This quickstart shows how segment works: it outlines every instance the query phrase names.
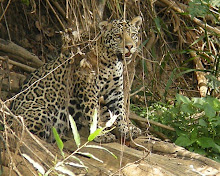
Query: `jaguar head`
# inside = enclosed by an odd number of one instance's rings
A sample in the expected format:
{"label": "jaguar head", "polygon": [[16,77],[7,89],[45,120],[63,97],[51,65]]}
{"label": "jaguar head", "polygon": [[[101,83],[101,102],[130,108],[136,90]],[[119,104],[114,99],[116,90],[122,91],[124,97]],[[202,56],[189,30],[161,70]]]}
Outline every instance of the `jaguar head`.
{"label": "jaguar head", "polygon": [[117,57],[122,57],[124,53],[126,59],[127,59],[131,58],[132,54],[136,52],[137,49],[138,35],[141,23],[142,23],[142,17],[138,16],[136,17],[130,21],[124,21],[123,19],[119,20],[115,20],[111,22],[110,23],[106,21],[100,22],[99,26],[102,31],[103,31],[102,40],[102,44],[107,48],[107,52],[119,56]]}

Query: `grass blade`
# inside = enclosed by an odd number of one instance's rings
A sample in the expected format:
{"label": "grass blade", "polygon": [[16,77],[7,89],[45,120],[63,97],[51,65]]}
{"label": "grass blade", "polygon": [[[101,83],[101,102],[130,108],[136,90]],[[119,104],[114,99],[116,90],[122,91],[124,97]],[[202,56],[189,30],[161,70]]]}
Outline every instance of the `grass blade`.
{"label": "grass blade", "polygon": [[59,149],[60,149],[62,157],[63,156],[64,157],[63,149],[64,145],[60,137],[59,138],[59,134],[58,134],[56,129],[53,127],[52,128],[53,134]]}
{"label": "grass blade", "polygon": [[69,114],[69,119],[71,127],[75,142],[78,148],[79,148],[80,144],[80,136],[78,132],[76,124],[72,116],[70,115]]}
{"label": "grass blade", "polygon": [[97,145],[86,145],[86,147],[90,148],[101,149],[106,151],[112,155],[113,157],[117,159],[117,156],[112,153],[112,152],[105,148],[101,146]]}
{"label": "grass blade", "polygon": [[90,134],[94,133],[96,130],[97,129],[98,117],[97,109],[95,109],[93,116],[93,120],[90,127]]}
{"label": "grass blade", "polygon": [[77,153],[87,157],[92,158],[97,161],[102,163],[104,162],[93,155],[89,153],[81,152],[77,152]]}
{"label": "grass blade", "polygon": [[89,142],[90,140],[90,142],[94,140],[95,136],[96,137],[102,132],[103,128],[100,128],[96,130],[96,131],[89,135],[88,140]]}
{"label": "grass blade", "polygon": [[118,115],[113,115],[111,111],[109,111],[110,116],[110,120],[108,121],[107,122],[105,126],[105,128],[111,127],[116,120],[116,117],[117,119]]}
{"label": "grass blade", "polygon": [[73,155],[73,156],[70,157],[74,159],[77,161],[82,165],[83,165],[86,170],[87,171],[88,171],[88,167],[86,167],[82,161],[77,157]]}

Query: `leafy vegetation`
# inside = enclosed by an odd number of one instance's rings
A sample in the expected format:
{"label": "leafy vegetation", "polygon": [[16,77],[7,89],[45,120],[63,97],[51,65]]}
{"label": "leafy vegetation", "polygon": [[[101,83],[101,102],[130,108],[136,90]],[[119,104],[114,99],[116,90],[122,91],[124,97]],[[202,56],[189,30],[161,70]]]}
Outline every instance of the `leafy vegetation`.
{"label": "leafy vegetation", "polygon": [[201,16],[202,17],[208,14],[213,14],[210,10],[210,6],[213,6],[220,7],[220,3],[219,0],[191,0],[189,3],[189,11],[188,9],[190,16],[191,14],[192,18],[197,16]]}
{"label": "leafy vegetation", "polygon": [[138,107],[132,104],[132,109],[142,117],[147,117],[153,120],[173,127],[177,131],[173,132],[169,131],[156,127],[155,128],[165,134],[174,142],[178,145],[184,147],[189,150],[203,155],[213,159],[220,162],[220,101],[217,99],[212,97],[200,98],[192,98],[190,99],[182,95],[178,94],[176,96],[175,105],[168,105],[160,103],[153,104],[149,109]]}
{"label": "leafy vegetation", "polygon": [[[175,41],[176,37],[174,35],[175,31],[179,31],[179,38],[176,46],[184,46],[182,47],[177,47],[168,44],[172,51],[166,48],[168,42],[162,45],[166,47],[157,48],[152,45],[150,59],[155,63],[153,67],[147,61],[143,59],[142,64],[142,72],[141,76],[136,75],[136,81],[142,82],[138,85],[133,86],[133,90],[137,96],[137,99],[132,100],[136,105],[132,104],[131,108],[139,115],[175,128],[175,132],[166,130],[156,126],[155,129],[161,132],[178,145],[184,147],[189,150],[206,156],[220,162],[220,103],[218,99],[213,97],[219,97],[219,89],[220,85],[219,76],[219,64],[220,60],[219,55],[219,46],[218,32],[207,29],[209,25],[215,25],[219,24],[219,11],[218,7],[220,6],[219,0],[189,0],[188,7],[181,15],[191,17],[187,19],[193,19],[201,20],[200,26],[203,26],[203,32],[195,32],[199,28],[194,28],[188,20],[185,20],[185,25],[179,25],[178,30],[175,30],[176,24],[182,24],[177,21],[179,14],[173,18],[176,23],[172,33],[170,29],[169,22],[165,20],[164,16],[156,15],[154,19],[153,29],[155,33],[159,34],[159,38],[165,38],[166,41]],[[158,58],[157,53],[161,50],[164,54],[160,64],[157,65]],[[196,74],[197,81],[197,85],[193,85],[192,78]],[[182,43],[181,35],[187,40],[186,44]],[[176,92],[180,92],[188,97],[183,96],[179,94],[174,98]],[[149,108],[143,108],[143,104],[150,104]],[[169,99],[176,100],[170,106]],[[206,98],[187,98],[201,96]],[[140,105],[139,107],[136,102],[137,100]],[[154,69],[154,74],[150,73]],[[205,86],[205,91],[201,91]],[[195,90],[196,86],[199,91]],[[184,32],[186,35],[182,35]],[[168,103],[163,103],[168,101]]]}
{"label": "leafy vegetation", "polygon": [[[110,120],[105,124],[107,125],[103,128],[98,128],[97,130],[97,110],[95,110],[93,117],[93,121],[90,127],[90,134],[88,138],[88,141],[81,145],[79,132],[78,132],[76,124],[72,116],[70,115],[69,114],[70,127],[71,125],[72,132],[77,149],[70,155],[66,157],[65,156],[63,151],[64,145],[62,140],[54,127],[52,129],[54,137],[56,141],[57,145],[60,150],[63,160],[58,162],[59,161],[55,161],[55,166],[49,169],[47,172],[43,170],[44,171],[39,174],[44,176],[48,175],[55,170],[59,171],[63,173],[68,173],[72,172],[70,171],[66,168],[65,169],[65,165],[70,165],[74,167],[83,168],[87,170],[87,168],[81,160],[77,157],[74,155],[79,154],[95,160],[102,163],[104,162],[92,154],[87,152],[81,152],[80,150],[85,147],[88,148],[92,148],[100,150],[104,150],[111,154],[117,160],[117,156],[107,149],[101,146],[97,145],[88,145],[89,142],[93,141],[96,137],[105,132],[104,130],[112,125],[115,121],[117,116],[112,114],[110,111]],[[70,162],[66,162],[69,157],[70,159],[70,157],[74,158],[77,162],[76,163]],[[37,170],[40,171],[40,169]]]}

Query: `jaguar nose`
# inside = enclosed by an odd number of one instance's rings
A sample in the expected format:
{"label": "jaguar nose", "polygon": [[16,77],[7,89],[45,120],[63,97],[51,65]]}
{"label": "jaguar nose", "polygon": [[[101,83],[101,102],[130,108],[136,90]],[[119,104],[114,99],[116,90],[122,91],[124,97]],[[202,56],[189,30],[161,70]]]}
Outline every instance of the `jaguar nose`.
{"label": "jaguar nose", "polygon": [[127,45],[124,47],[130,51],[133,47],[133,45]]}

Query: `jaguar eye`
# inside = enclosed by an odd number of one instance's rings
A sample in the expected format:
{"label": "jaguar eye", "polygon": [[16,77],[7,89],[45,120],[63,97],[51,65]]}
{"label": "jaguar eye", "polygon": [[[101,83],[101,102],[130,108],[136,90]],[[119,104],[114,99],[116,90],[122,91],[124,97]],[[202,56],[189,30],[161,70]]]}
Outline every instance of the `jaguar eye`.
{"label": "jaguar eye", "polygon": [[131,37],[133,38],[136,37],[136,33],[131,33]]}
{"label": "jaguar eye", "polygon": [[120,39],[122,38],[121,34],[116,34],[117,38],[121,38]]}

